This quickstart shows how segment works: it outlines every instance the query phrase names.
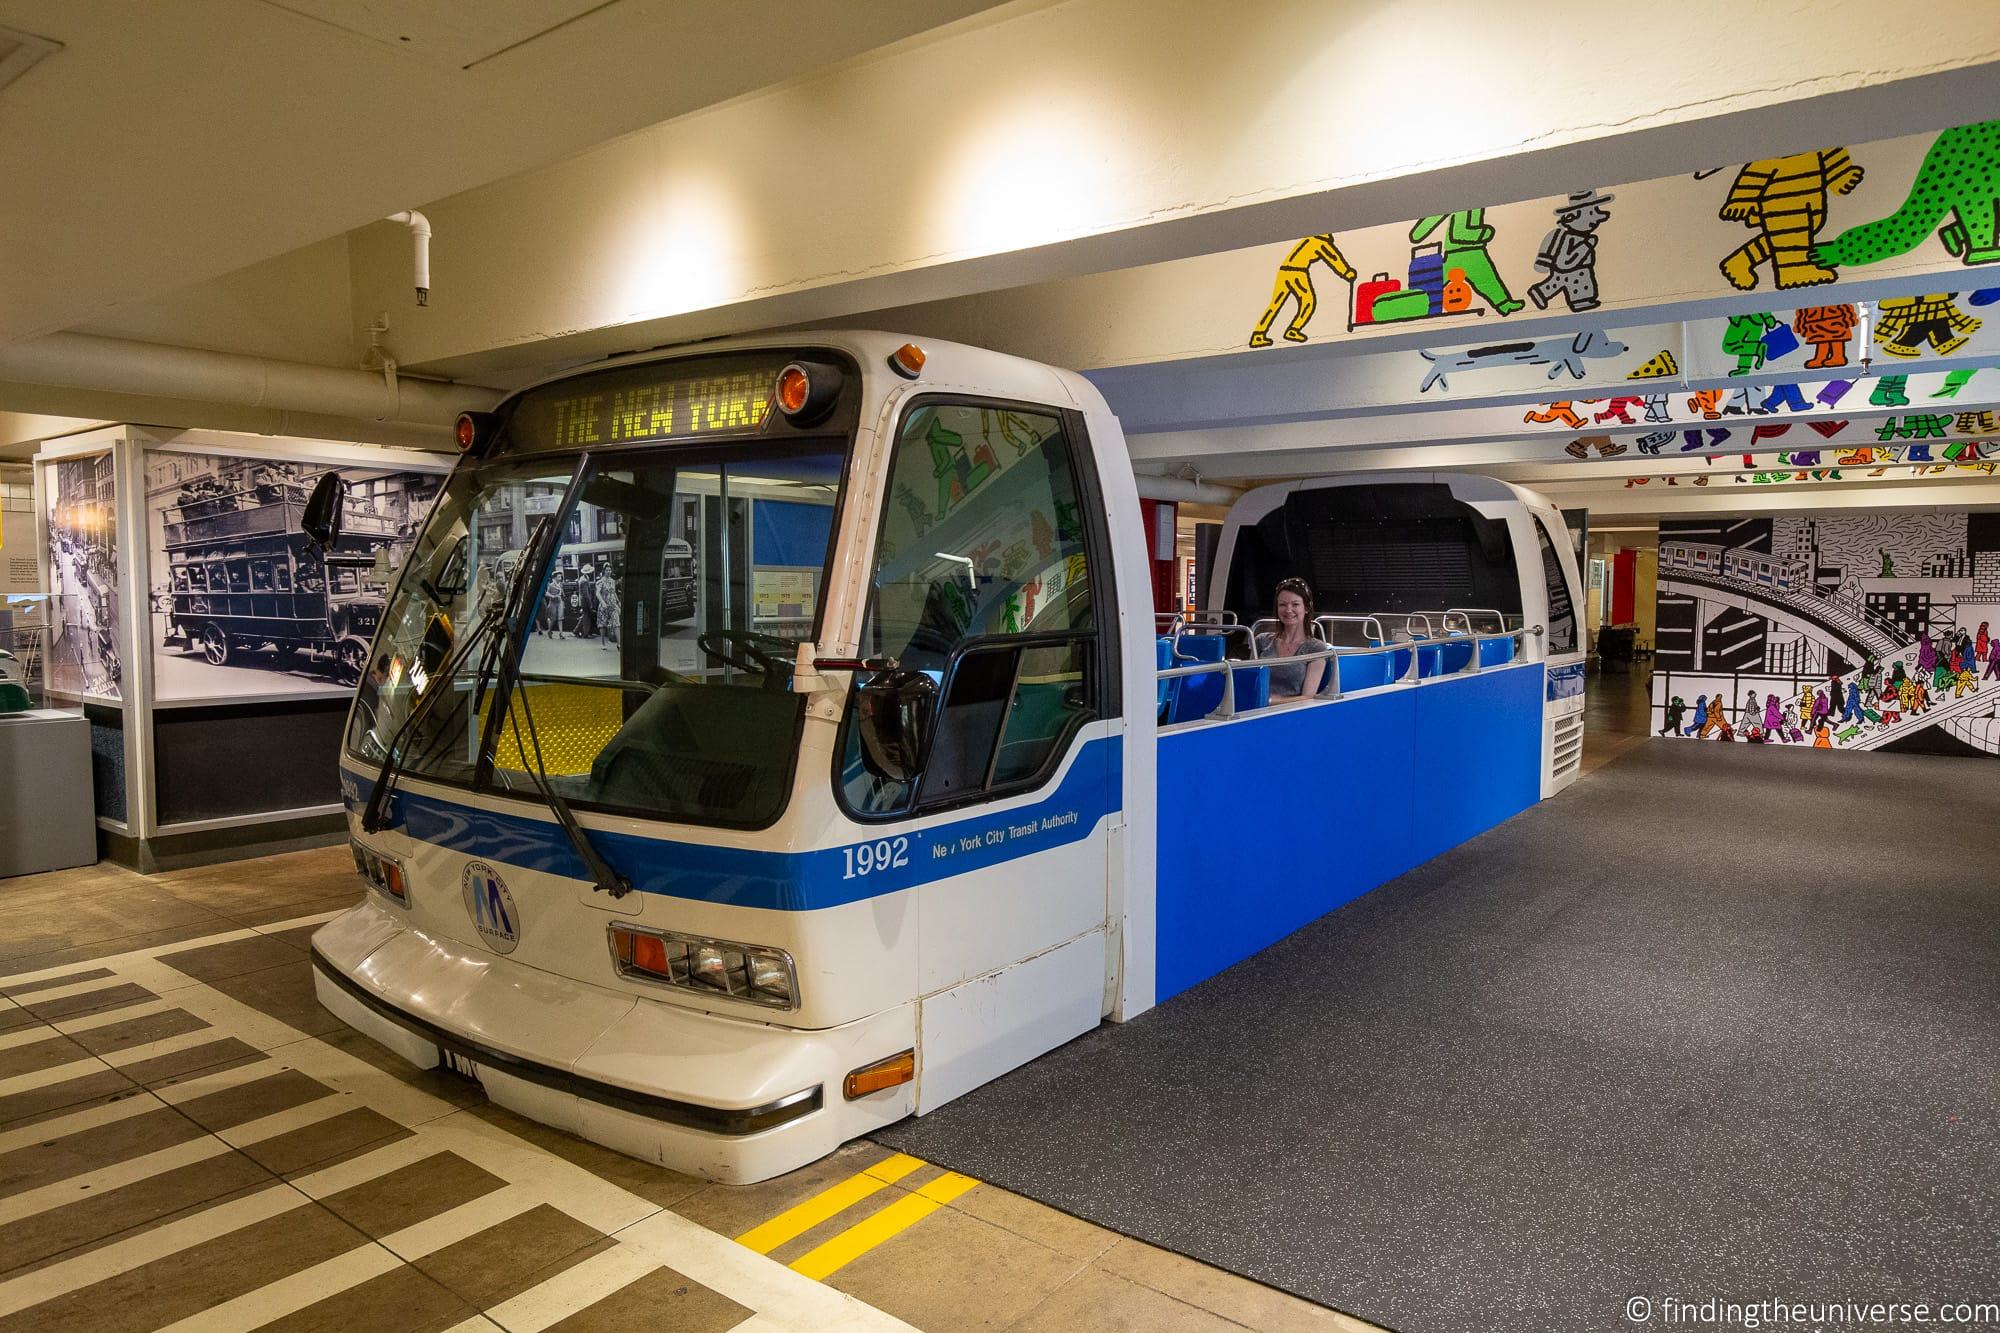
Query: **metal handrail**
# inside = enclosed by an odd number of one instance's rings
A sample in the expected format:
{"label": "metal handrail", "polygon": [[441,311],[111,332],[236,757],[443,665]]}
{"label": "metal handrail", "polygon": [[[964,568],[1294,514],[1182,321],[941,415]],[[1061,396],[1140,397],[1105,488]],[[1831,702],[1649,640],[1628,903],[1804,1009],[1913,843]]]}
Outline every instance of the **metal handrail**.
{"label": "metal handrail", "polygon": [[1194,660],[1183,655],[1180,648],[1180,640],[1197,629],[1204,635],[1218,635],[1225,640],[1224,654],[1227,658],[1227,640],[1232,633],[1246,634],[1250,656],[1253,660],[1257,655],[1256,639],[1251,627],[1235,623],[1218,622],[1213,624],[1183,625],[1172,634],[1170,641],[1170,653],[1175,661],[1190,661]]}
{"label": "metal handrail", "polygon": [[1430,618],[1431,613],[1419,611],[1411,612],[1388,612],[1376,613],[1383,621],[1400,620],[1404,641],[1415,641],[1417,637],[1412,628],[1416,622],[1423,622],[1423,638],[1428,639],[1436,636]]}
{"label": "metal handrail", "polygon": [[1155,611],[1154,616],[1156,631],[1170,634],[1178,627],[1184,624],[1203,624],[1234,625],[1238,623],[1238,615],[1232,610],[1203,610],[1190,608],[1171,612]]}
{"label": "metal handrail", "polygon": [[1321,614],[1315,617],[1313,623],[1321,628],[1321,638],[1331,644],[1332,638],[1325,628],[1326,623],[1362,625],[1364,633],[1377,643],[1387,642],[1388,637],[1378,617],[1373,615]]}
{"label": "metal handrail", "polygon": [[1449,616],[1458,616],[1470,628],[1470,616],[1491,617],[1494,623],[1498,626],[1500,631],[1506,631],[1507,620],[1505,614],[1496,609],[1486,608],[1449,608],[1445,614]]}
{"label": "metal handrail", "polygon": [[[1481,663],[1478,645],[1488,641],[1511,641],[1514,651],[1508,666],[1524,664],[1526,637],[1543,633],[1541,627],[1525,627],[1510,631],[1468,634],[1474,646],[1466,664],[1453,672],[1422,676],[1418,654],[1411,649],[1411,641],[1403,640],[1362,647],[1328,646],[1319,652],[1272,658],[1199,663],[1158,670],[1156,675],[1159,680],[1187,677],[1214,671],[1225,671],[1223,696],[1216,709],[1196,722],[1214,719],[1230,720],[1236,717],[1234,672],[1247,666],[1264,667],[1333,659],[1334,666],[1311,699],[1336,700],[1345,696],[1339,681],[1338,660],[1347,657],[1365,657],[1400,652],[1410,652],[1410,662],[1404,671],[1383,684],[1366,689],[1417,688],[1429,682],[1476,674],[1487,669]],[[1179,726],[1187,723],[1168,723],[1164,726]]]}
{"label": "metal handrail", "polygon": [[[1280,622],[1270,616],[1253,621],[1250,627],[1253,646],[1258,634],[1270,629],[1274,633]],[[1316,619],[1312,622],[1308,622],[1306,628],[1311,631],[1312,636],[1326,642],[1325,636]]]}

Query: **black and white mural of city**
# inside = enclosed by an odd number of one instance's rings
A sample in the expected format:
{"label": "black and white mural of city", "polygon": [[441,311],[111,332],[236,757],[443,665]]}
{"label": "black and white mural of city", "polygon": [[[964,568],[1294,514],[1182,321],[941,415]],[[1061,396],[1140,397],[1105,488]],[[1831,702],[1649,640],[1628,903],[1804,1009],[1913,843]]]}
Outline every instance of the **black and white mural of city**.
{"label": "black and white mural of city", "polygon": [[1997,756],[2000,748],[2000,515],[1926,511],[1828,513],[1664,521],[1660,529],[1653,723],[1655,734],[1677,738],[1809,746],[1822,749],[1880,749]]}
{"label": "black and white mural of city", "polygon": [[54,461],[44,469],[50,592],[54,598],[47,629],[47,680],[50,690],[60,695],[116,700],[122,697],[123,666],[118,649],[118,558],[113,455],[109,453]]}
{"label": "black and white mural of city", "polygon": [[393,576],[436,498],[442,479],[438,475],[350,466],[336,468],[347,484],[342,533],[333,551],[319,552],[301,534],[298,520],[325,464],[152,450],[145,459],[150,624],[155,699],[170,701],[284,693],[343,693],[357,682]]}

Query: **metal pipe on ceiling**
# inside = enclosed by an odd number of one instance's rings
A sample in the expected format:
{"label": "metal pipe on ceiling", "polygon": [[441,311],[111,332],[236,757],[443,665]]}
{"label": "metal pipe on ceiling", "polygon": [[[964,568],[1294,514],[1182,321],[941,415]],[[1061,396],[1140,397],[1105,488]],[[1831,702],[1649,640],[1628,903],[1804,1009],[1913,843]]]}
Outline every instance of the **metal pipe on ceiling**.
{"label": "metal pipe on ceiling", "polygon": [[1206,504],[1226,507],[1234,503],[1242,493],[1242,489],[1208,482],[1177,477],[1138,473],[1135,478],[1139,495],[1142,499]]}
{"label": "metal pipe on ceiling", "polygon": [[481,387],[398,376],[62,331],[0,349],[0,380],[154,397],[230,404],[364,420],[446,426],[462,411],[490,409],[502,394]]}

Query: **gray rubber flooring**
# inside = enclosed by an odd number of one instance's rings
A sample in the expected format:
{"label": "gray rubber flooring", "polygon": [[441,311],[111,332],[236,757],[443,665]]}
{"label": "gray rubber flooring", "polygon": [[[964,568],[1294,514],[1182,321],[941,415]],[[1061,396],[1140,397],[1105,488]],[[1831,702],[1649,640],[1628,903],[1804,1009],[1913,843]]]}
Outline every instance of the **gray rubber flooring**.
{"label": "gray rubber flooring", "polygon": [[[882,1141],[1123,1232],[1408,1333],[1622,1328],[1628,1297],[1925,1300],[2000,1296],[2000,762],[1658,742],[1644,745],[1539,806],[1331,915],[1126,1026],[1108,1025],[929,1116],[892,1127]],[[1245,852],[1266,861],[1280,850],[1260,831]]]}

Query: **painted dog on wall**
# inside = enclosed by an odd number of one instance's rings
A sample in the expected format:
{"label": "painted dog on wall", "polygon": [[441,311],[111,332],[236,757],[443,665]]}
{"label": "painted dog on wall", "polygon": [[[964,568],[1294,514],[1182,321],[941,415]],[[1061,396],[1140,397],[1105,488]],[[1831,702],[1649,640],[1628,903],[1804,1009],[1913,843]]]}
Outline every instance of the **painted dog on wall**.
{"label": "painted dog on wall", "polygon": [[1596,330],[1529,341],[1493,344],[1443,351],[1420,350],[1420,355],[1432,364],[1418,391],[1427,393],[1435,384],[1449,389],[1448,374],[1501,366],[1549,365],[1547,379],[1554,380],[1566,369],[1575,380],[1585,378],[1584,360],[1620,356],[1628,350],[1624,343],[1610,339],[1603,331]]}

